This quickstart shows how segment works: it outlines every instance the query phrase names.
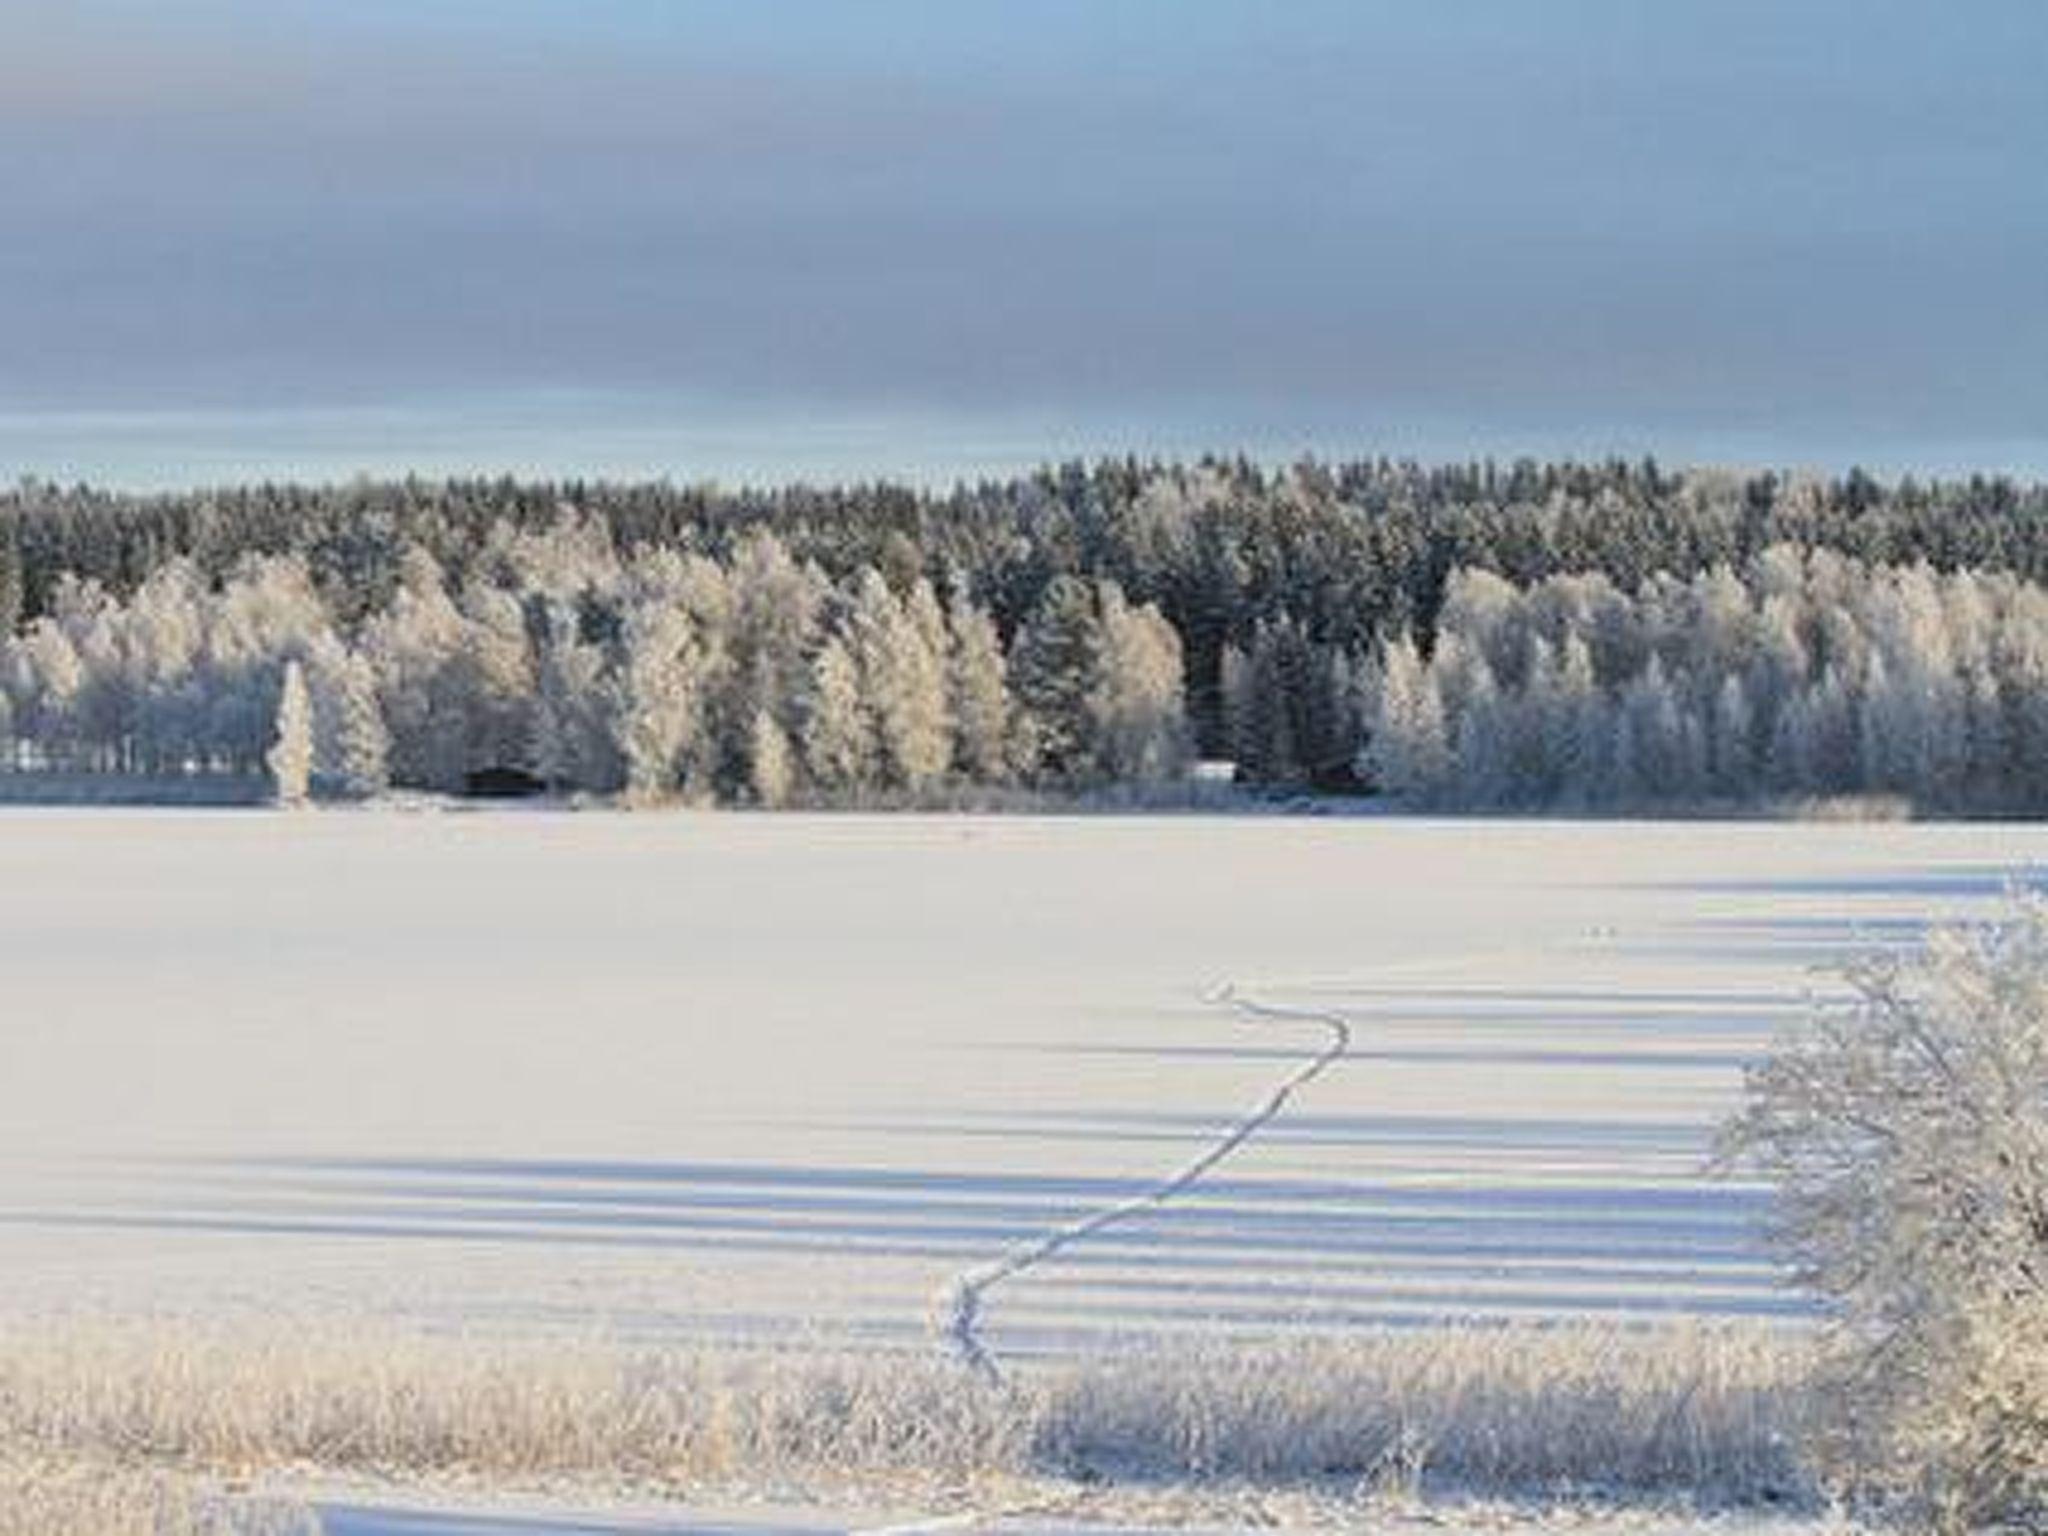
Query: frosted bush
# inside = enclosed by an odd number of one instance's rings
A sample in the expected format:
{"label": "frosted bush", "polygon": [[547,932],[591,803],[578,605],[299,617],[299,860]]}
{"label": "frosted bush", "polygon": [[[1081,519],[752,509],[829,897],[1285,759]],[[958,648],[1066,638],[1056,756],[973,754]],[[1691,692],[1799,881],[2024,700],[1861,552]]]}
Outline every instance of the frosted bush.
{"label": "frosted bush", "polygon": [[1818,1012],[1766,1062],[1751,1071],[1749,1104],[1729,1128],[1729,1149],[1776,1180],[1782,1198],[1777,1236],[1810,1283],[1840,1303],[1840,1323],[1821,1398],[1833,1408],[1814,1445],[1826,1473],[1946,1530],[2007,1522],[2037,1529],[2048,1520],[2048,904],[2026,899],[2000,928],[1939,933],[1910,960],[1873,959],[1851,970],[1855,1005]]}

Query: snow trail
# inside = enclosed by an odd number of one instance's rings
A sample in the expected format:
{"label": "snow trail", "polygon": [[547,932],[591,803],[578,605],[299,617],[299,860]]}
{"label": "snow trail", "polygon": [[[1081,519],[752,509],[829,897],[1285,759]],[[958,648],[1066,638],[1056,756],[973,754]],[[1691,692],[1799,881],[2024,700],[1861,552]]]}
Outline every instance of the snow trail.
{"label": "snow trail", "polygon": [[1051,1259],[1065,1249],[1125,1219],[1163,1205],[1192,1188],[1203,1176],[1238,1150],[1284,1110],[1296,1092],[1329,1069],[1351,1049],[1352,1031],[1349,1021],[1336,1012],[1264,1003],[1239,993],[1234,983],[1225,982],[1205,995],[1204,1001],[1234,1008],[1250,1019],[1321,1025],[1330,1034],[1327,1045],[1299,1065],[1208,1147],[1165,1179],[1142,1192],[1049,1231],[956,1278],[946,1293],[938,1331],[963,1364],[993,1386],[1003,1386],[1005,1377],[977,1328],[984,1303],[992,1288]]}

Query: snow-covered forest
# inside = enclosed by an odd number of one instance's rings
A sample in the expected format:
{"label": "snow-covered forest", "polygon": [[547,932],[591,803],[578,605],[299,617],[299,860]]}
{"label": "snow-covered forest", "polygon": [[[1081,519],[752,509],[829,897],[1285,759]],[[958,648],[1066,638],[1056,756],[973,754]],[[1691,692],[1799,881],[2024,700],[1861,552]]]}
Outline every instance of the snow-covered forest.
{"label": "snow-covered forest", "polygon": [[557,788],[616,794],[635,804],[677,798],[780,805],[797,793],[836,799],[888,792],[914,796],[946,783],[1140,784],[1172,775],[1187,758],[1179,641],[1155,608],[1130,604],[1114,581],[1055,580],[1006,647],[985,609],[957,590],[944,598],[921,576],[899,593],[871,566],[837,583],[770,533],[748,534],[724,561],[657,548],[623,560],[600,522],[568,514],[536,534],[501,524],[478,571],[456,586],[424,546],[407,548],[391,598],[350,627],[331,609],[299,554],[246,555],[216,584],[186,555],[165,560],[124,601],[93,580],[60,577],[48,610],[5,643],[6,721],[18,762],[102,773],[270,772],[287,801],[311,788],[364,797],[392,785],[450,789],[478,768],[518,766]]}
{"label": "snow-covered forest", "polygon": [[1082,790],[1172,781],[1196,755],[1232,759],[1254,784],[1382,789],[1432,807],[1629,807],[1881,792],[1936,810],[2040,810],[2048,800],[2048,489],[1989,478],[1933,485],[1664,471],[1652,464],[1420,467],[1381,461],[1269,471],[1238,462],[1149,467],[1122,460],[928,495],[886,486],[748,493],[670,487],[419,481],[127,497],[27,483],[0,499],[0,730],[15,766],[113,774],[265,773],[329,796],[457,786],[478,769],[516,767],[563,791],[766,805],[922,798],[971,786]]}
{"label": "snow-covered forest", "polygon": [[1427,658],[1408,635],[1392,636],[1372,670],[1363,769],[1378,785],[1420,803],[1467,808],[1742,803],[1769,796],[1891,794],[1932,810],[2037,810],[2048,805],[2048,590],[2005,573],[1938,573],[1928,566],[1873,567],[1830,553],[1775,545],[1737,571],[1720,565],[1686,582],[1659,574],[1629,594],[1602,577],[1555,576],[1520,589],[1485,571],[1455,573]]}

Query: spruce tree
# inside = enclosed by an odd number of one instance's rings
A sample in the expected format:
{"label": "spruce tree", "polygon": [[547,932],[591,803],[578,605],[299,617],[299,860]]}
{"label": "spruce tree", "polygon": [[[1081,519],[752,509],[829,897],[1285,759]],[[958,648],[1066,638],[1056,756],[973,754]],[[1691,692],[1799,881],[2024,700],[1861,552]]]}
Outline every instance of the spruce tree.
{"label": "spruce tree", "polygon": [[1028,726],[1031,755],[1039,776],[1053,781],[1082,781],[1095,772],[1093,729],[1089,700],[1102,638],[1094,597],[1084,582],[1064,575],[1050,583],[1019,634],[1012,656],[1012,689]]}

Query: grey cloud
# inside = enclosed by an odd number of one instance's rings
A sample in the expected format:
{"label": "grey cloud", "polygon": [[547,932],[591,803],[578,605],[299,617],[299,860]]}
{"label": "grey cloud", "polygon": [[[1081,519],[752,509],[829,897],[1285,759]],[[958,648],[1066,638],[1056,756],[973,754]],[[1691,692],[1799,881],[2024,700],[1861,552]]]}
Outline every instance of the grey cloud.
{"label": "grey cloud", "polygon": [[[1750,5],[1639,10],[1559,3],[1554,37],[1500,8],[1325,7],[1205,7],[1269,21],[1136,63],[1046,48],[978,62],[584,45],[551,58],[529,37],[395,40],[372,26],[320,45],[272,29],[223,49],[220,30],[33,28],[0,48],[0,411],[346,406],[539,389],[744,402],[765,421],[822,409],[1169,423],[1216,434],[1356,432],[1423,418],[1487,440],[1634,431],[1646,439],[1897,445],[2048,437],[2048,311],[2036,301],[2048,206],[2034,163],[2048,114],[2008,35],[1922,37],[1892,9],[1866,27],[1867,62],[1830,58],[1828,29]],[[215,21],[254,13],[214,0]]]}

